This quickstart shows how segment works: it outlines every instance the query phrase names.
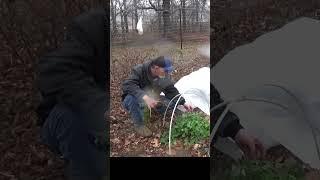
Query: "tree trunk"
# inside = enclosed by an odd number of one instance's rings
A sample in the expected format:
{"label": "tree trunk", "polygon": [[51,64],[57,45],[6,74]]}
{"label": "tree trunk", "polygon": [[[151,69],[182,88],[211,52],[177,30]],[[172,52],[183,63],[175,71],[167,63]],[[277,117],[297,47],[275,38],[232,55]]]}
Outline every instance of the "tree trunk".
{"label": "tree trunk", "polygon": [[111,16],[112,26],[113,32],[115,35],[118,31],[117,30],[116,13],[116,9],[113,3],[113,0],[111,0],[111,8],[110,6],[111,12]]}
{"label": "tree trunk", "polygon": [[125,28],[125,32],[128,33],[128,22],[127,13],[127,9],[126,0],[123,0],[123,6],[124,8],[123,12],[124,24]]}
{"label": "tree trunk", "polygon": [[124,21],[123,10],[122,6],[120,6],[120,22],[122,33],[122,35],[125,31]]}
{"label": "tree trunk", "polygon": [[125,40],[125,31],[124,18],[124,14],[122,5],[119,3],[120,9],[120,18],[121,16],[120,20],[121,30],[121,35],[124,42]]}
{"label": "tree trunk", "polygon": [[200,25],[199,20],[199,0],[195,0],[195,4],[196,8],[195,11],[196,21],[196,25],[194,26],[195,28],[195,30],[196,32],[199,27],[199,23]]}
{"label": "tree trunk", "polygon": [[134,10],[135,8],[134,13],[135,26],[135,30],[138,22],[138,13],[137,8],[138,10],[137,5],[137,0],[133,0],[134,6]]}
{"label": "tree trunk", "polygon": [[132,16],[131,19],[131,27],[133,31],[135,29],[134,22],[135,24],[134,17],[134,16]]}
{"label": "tree trunk", "polygon": [[163,33],[164,32],[163,36],[166,37],[168,37],[168,30],[170,26],[170,0],[163,0],[163,31],[164,29]]}
{"label": "tree trunk", "polygon": [[195,10],[194,9],[195,5],[195,1],[193,0],[192,1],[192,8],[194,8],[190,10],[190,15],[189,28],[190,32],[193,32],[195,24]]}
{"label": "tree trunk", "polygon": [[183,30],[185,33],[187,25],[186,24],[186,14],[185,7],[186,9],[185,4],[185,0],[181,0],[182,6],[182,18]]}
{"label": "tree trunk", "polygon": [[206,3],[207,1],[206,0],[202,0],[201,16],[201,18],[200,31],[203,32],[204,30],[204,28],[202,23],[205,21],[203,21],[204,17],[203,19],[203,15],[205,12]]}
{"label": "tree trunk", "polygon": [[[159,35],[162,29],[162,25],[161,21],[162,23],[161,19],[162,15],[161,16],[161,11],[159,11],[157,12],[158,16],[158,29]],[[160,0],[158,0],[158,7],[160,7]]]}

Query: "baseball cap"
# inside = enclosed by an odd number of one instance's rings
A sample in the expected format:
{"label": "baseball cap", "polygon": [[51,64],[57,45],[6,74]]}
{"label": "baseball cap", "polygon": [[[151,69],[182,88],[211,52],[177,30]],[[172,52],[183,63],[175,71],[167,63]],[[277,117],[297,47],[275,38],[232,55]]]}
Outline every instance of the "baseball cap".
{"label": "baseball cap", "polygon": [[156,65],[162,68],[164,68],[165,72],[167,73],[171,73],[174,69],[172,63],[172,59],[170,57],[166,56],[159,56],[159,57],[155,59],[152,61],[152,65]]}
{"label": "baseball cap", "polygon": [[170,57],[164,57],[164,67],[163,67],[165,71],[165,72],[170,73],[174,70],[172,63],[172,61]]}

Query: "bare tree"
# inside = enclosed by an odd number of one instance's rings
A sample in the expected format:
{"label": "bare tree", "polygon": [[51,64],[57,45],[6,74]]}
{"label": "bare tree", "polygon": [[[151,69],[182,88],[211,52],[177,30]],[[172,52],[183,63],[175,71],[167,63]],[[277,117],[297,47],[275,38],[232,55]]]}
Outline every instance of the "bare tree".
{"label": "bare tree", "polygon": [[195,0],[195,4],[196,10],[195,8],[196,14],[196,20],[198,23],[199,19],[199,0]]}
{"label": "bare tree", "polygon": [[111,7],[110,5],[111,13],[111,17],[112,25],[113,33],[117,34],[118,31],[117,30],[116,14],[116,2],[114,5],[114,0],[109,1],[111,2]]}
{"label": "bare tree", "polygon": [[134,17],[135,22],[134,25],[135,23],[135,27],[138,22],[138,13],[137,0],[133,0],[134,12]]}
{"label": "bare tree", "polygon": [[119,6],[120,10],[120,23],[122,35],[125,30],[124,21],[124,16],[123,18],[124,12],[123,11],[123,7],[120,1],[118,1]]}
{"label": "bare tree", "polygon": [[[160,2],[160,0],[157,1],[157,6],[154,5],[151,0],[148,0],[150,6],[141,6],[137,8],[142,9],[152,9],[156,11],[158,16],[158,30],[162,30],[163,28],[163,36],[166,37],[167,37],[167,30],[170,25],[170,0],[163,0],[162,7],[163,8],[159,8],[161,7]],[[162,27],[161,19],[161,15],[163,19],[163,25]]]}
{"label": "bare tree", "polygon": [[199,0],[195,0],[195,11],[196,19],[195,17],[196,21],[196,26],[194,26],[196,31],[196,29],[198,29],[200,23],[199,22]]}
{"label": "bare tree", "polygon": [[185,2],[186,4],[185,0],[181,0],[182,8],[182,19],[183,27],[183,31],[186,31],[186,25],[187,27],[186,20],[186,10],[185,9],[186,7]]}
{"label": "bare tree", "polygon": [[[162,16],[160,11],[157,11],[158,19],[158,30],[160,31],[162,28],[162,22],[161,24],[162,20],[161,22]],[[160,6],[160,0],[159,0],[157,5],[158,5],[159,8]]]}
{"label": "bare tree", "polygon": [[[205,11],[205,7],[206,3],[207,0],[202,0],[201,16],[201,18],[200,18],[203,23],[203,15]],[[200,31],[202,32],[204,29],[203,25],[204,24],[200,23]]]}
{"label": "bare tree", "polygon": [[[131,28],[136,30],[136,26],[139,20],[140,12],[143,17],[144,38],[148,38],[150,34],[153,37],[159,36],[164,38],[181,39],[177,36],[180,32],[198,32],[203,28],[205,33],[205,24],[199,21],[207,21],[208,15],[203,15],[203,13],[208,13],[207,8],[207,0],[132,0],[113,0],[112,4],[111,14],[113,14],[112,20],[113,24],[112,26],[115,30],[117,25],[118,32],[122,31],[121,35],[114,35],[113,38],[120,38],[113,40],[121,42],[126,41],[126,42],[133,41],[137,38],[135,34],[131,32]],[[185,35],[189,37],[194,35],[186,33]]]}
{"label": "bare tree", "polygon": [[123,14],[123,20],[124,18],[123,22],[124,20],[125,32],[128,33],[129,32],[128,23],[128,18],[127,14],[128,16],[127,4],[127,0],[123,0],[123,12],[122,10]]}
{"label": "bare tree", "polygon": [[166,37],[168,36],[168,32],[167,31],[170,26],[170,0],[163,0],[163,26],[163,36]]}

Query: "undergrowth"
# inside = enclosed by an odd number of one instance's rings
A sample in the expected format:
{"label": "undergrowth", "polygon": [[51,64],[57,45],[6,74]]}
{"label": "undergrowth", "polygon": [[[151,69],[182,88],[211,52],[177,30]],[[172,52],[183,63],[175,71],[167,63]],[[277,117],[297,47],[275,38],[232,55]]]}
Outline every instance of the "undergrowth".
{"label": "undergrowth", "polygon": [[[210,126],[209,122],[204,116],[199,113],[187,113],[180,116],[178,116],[174,124],[172,124],[171,140],[173,144],[174,143],[178,140],[182,140],[183,143],[187,145],[195,144],[209,137],[210,132]],[[161,136],[160,142],[163,144],[168,144],[169,136],[169,130],[166,130]]]}

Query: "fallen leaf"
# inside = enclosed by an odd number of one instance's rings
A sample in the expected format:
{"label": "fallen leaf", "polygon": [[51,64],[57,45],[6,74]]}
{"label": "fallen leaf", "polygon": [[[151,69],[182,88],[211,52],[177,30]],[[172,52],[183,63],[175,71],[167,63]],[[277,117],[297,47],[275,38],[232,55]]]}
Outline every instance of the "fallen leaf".
{"label": "fallen leaf", "polygon": [[136,135],[133,133],[129,135],[131,136],[127,137],[130,139],[134,137]]}
{"label": "fallen leaf", "polygon": [[116,139],[111,139],[111,142],[117,144],[118,144],[122,141],[118,138],[114,138]]}
{"label": "fallen leaf", "polygon": [[153,147],[159,147],[160,146],[158,138],[154,138],[151,142]]}
{"label": "fallen leaf", "polygon": [[194,144],[193,149],[195,150],[199,148],[201,146],[198,144]]}
{"label": "fallen leaf", "polygon": [[126,139],[125,140],[125,144],[124,145],[126,146],[130,144],[130,141]]}

